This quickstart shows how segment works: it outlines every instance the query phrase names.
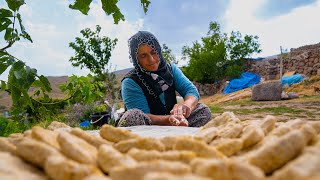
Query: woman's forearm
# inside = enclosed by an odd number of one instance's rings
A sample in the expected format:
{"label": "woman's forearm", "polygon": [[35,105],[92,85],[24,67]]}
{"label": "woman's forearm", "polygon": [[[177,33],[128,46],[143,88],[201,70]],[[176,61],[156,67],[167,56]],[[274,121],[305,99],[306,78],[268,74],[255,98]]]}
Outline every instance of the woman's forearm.
{"label": "woman's forearm", "polygon": [[170,115],[160,115],[146,114],[151,120],[153,125],[171,126],[169,125],[171,125],[169,121]]}
{"label": "woman's forearm", "polygon": [[189,107],[191,111],[195,109],[195,108],[198,103],[198,99],[196,97],[192,96],[188,96],[184,99],[184,103],[183,104]]}

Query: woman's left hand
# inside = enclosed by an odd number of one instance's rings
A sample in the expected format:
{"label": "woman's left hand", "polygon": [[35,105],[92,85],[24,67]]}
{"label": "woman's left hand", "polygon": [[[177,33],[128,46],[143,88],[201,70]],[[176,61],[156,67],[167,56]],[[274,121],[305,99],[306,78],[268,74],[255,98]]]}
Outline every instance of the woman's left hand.
{"label": "woman's left hand", "polygon": [[188,118],[190,116],[191,112],[191,108],[184,104],[175,104],[173,108],[170,112],[171,114],[175,116],[179,119],[183,118],[181,117],[182,115],[184,118]]}

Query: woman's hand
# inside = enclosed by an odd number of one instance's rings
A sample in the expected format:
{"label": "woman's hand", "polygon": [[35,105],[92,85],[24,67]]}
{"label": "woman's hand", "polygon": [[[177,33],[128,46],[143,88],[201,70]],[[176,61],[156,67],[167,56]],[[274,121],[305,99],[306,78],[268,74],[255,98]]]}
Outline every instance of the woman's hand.
{"label": "woman's hand", "polygon": [[182,116],[177,117],[174,115],[170,115],[169,118],[169,122],[171,126],[188,126],[188,121],[183,117],[185,116],[180,115]]}
{"label": "woman's hand", "polygon": [[186,117],[189,117],[191,112],[191,110],[188,106],[184,105],[176,104],[171,111],[170,110],[171,115],[169,119],[172,125],[181,126],[188,126],[188,120],[187,122]]}
{"label": "woman's hand", "polygon": [[170,114],[174,115],[179,118],[181,118],[181,114],[184,118],[188,118],[190,116],[191,112],[191,108],[188,106],[184,104],[175,104],[173,108],[170,112]]}

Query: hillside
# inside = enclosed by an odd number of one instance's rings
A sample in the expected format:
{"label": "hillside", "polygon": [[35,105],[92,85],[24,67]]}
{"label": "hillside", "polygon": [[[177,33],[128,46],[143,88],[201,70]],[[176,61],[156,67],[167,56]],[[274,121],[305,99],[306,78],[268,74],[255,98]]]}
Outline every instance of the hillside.
{"label": "hillside", "polygon": [[[59,85],[68,81],[68,76],[49,76],[47,77],[51,85],[52,91],[49,95],[53,98],[61,99],[65,97],[65,94],[60,91],[59,86]],[[5,111],[9,110],[12,104],[10,97],[7,92],[0,92],[0,113]],[[127,72],[128,72],[133,68],[128,68],[126,69],[120,70],[113,72],[116,74],[116,78],[118,82],[117,85],[120,85],[120,82],[121,80]],[[31,88],[31,93],[33,90],[33,88]]]}
{"label": "hillside", "polygon": [[[61,84],[67,82],[68,78],[68,76],[49,76],[47,77],[51,85],[52,91],[49,95],[53,98],[64,98],[65,96],[65,94],[60,91],[59,86]],[[0,92],[0,112],[2,112],[8,110],[10,106],[11,108],[12,102],[10,98],[10,97],[7,92]],[[31,93],[33,91],[32,87],[31,89]]]}

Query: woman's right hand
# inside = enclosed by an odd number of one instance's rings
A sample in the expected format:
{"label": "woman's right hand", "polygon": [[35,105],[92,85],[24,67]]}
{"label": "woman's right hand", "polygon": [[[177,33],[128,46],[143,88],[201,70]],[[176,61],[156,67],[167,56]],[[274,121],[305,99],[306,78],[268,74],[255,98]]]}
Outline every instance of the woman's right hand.
{"label": "woman's right hand", "polygon": [[169,118],[169,122],[171,126],[188,126],[188,122],[184,117],[183,115],[177,117],[176,115],[170,115]]}

